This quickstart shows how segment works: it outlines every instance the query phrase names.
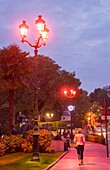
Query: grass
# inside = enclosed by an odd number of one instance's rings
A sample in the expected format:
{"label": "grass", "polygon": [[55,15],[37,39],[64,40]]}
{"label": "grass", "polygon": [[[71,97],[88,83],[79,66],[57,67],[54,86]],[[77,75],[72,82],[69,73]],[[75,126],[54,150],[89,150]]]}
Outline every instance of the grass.
{"label": "grass", "polygon": [[53,153],[40,153],[40,162],[35,162],[31,161],[32,157],[32,153],[16,153],[5,155],[2,157],[0,157],[0,170],[18,170],[16,169],[23,170],[28,170],[26,169],[33,170],[42,170],[49,166],[51,164],[59,158],[63,153],[64,152],[57,152]]}

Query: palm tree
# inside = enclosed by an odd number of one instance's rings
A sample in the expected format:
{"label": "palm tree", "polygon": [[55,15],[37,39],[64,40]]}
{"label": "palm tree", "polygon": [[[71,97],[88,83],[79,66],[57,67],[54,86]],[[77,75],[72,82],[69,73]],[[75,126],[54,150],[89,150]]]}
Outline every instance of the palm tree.
{"label": "palm tree", "polygon": [[13,110],[13,106],[14,94],[14,90],[15,90],[21,87],[28,87],[28,84],[26,80],[29,75],[31,74],[32,70],[32,64],[29,55],[29,53],[25,52],[24,52],[15,44],[11,45],[7,46],[9,47],[4,47],[1,49],[0,50],[0,90],[4,92],[4,91],[8,91],[9,93],[9,134],[10,136],[12,132],[12,128]]}

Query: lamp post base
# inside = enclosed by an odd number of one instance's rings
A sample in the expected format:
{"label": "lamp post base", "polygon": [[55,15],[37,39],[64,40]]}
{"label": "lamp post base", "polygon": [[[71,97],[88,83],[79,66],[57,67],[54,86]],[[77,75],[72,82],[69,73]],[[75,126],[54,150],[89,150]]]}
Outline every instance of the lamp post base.
{"label": "lamp post base", "polygon": [[35,117],[34,122],[35,124],[33,136],[33,157],[31,161],[40,161],[39,154],[39,138],[38,125],[38,121],[37,117]]}
{"label": "lamp post base", "polygon": [[34,162],[35,161],[36,162],[40,162],[40,160],[39,156],[32,156],[34,157],[30,160]]}

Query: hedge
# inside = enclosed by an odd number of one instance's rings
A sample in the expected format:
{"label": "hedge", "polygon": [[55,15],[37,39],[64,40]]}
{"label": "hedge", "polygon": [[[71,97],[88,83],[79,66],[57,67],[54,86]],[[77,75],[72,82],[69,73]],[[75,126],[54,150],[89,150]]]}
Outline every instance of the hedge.
{"label": "hedge", "polygon": [[103,136],[93,135],[85,135],[87,141],[95,142],[96,143],[105,144],[105,140]]}

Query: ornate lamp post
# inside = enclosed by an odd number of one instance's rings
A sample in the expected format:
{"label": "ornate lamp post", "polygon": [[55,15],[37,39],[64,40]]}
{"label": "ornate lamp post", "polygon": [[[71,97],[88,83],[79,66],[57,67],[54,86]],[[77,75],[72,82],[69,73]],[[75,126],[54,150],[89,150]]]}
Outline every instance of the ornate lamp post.
{"label": "ornate lamp post", "polygon": [[[54,115],[53,113],[48,113],[50,112],[46,113],[46,118],[48,119],[52,119]],[[48,121],[48,123],[48,129],[50,130],[49,126],[50,128],[49,123]]]}
{"label": "ornate lamp post", "polygon": [[106,144],[106,149],[107,157],[109,157],[109,149],[108,136],[108,126],[109,112],[109,106],[107,109],[107,102],[105,97],[104,100],[104,108],[101,108],[101,119],[104,120],[105,120],[105,136],[106,134],[105,138]]}
{"label": "ornate lamp post", "polygon": [[39,15],[37,20],[35,22],[37,29],[39,33],[39,36],[37,40],[36,39],[34,44],[32,44],[27,40],[25,39],[27,35],[28,29],[29,28],[26,24],[26,21],[23,21],[21,25],[19,25],[20,33],[21,38],[22,38],[21,42],[23,43],[25,42],[29,44],[30,46],[34,48],[34,74],[35,78],[34,76],[35,90],[34,88],[35,92],[33,93],[35,93],[34,116],[35,116],[34,119],[34,125],[33,142],[33,156],[32,161],[40,161],[39,154],[39,141],[38,124],[38,115],[39,117],[38,110],[38,63],[37,59],[38,55],[38,47],[39,49],[42,45],[46,45],[46,42],[48,38],[48,34],[49,30],[46,28],[45,21],[43,20],[41,15]]}
{"label": "ornate lamp post", "polygon": [[47,118],[51,119],[54,115],[53,113],[46,113]]}
{"label": "ornate lamp post", "polygon": [[106,128],[106,145],[107,157],[109,157],[109,151],[108,138],[108,134],[107,129],[108,131],[107,118],[108,113],[107,110],[107,105],[105,97],[104,100],[104,110],[105,118],[106,124],[105,122]]}
{"label": "ornate lamp post", "polygon": [[90,126],[91,128],[91,112],[88,112],[88,123]]}
{"label": "ornate lamp post", "polygon": [[[66,88],[63,90],[64,95],[68,98],[71,99],[73,99],[76,95],[76,90],[75,90],[72,88],[68,88],[70,87]],[[71,105],[69,106],[68,107],[69,112],[70,110],[71,116],[71,142],[73,140],[73,136],[72,138],[73,134],[73,111],[75,110],[75,106]]]}
{"label": "ornate lamp post", "polygon": [[69,106],[68,107],[69,112],[70,110],[71,116],[71,141],[73,140],[73,136],[72,138],[73,132],[73,118],[72,114],[74,110],[75,112],[75,106],[71,105]]}
{"label": "ornate lamp post", "polygon": [[72,89],[71,89],[67,88],[69,89],[64,89],[64,95],[69,98],[71,98],[75,97],[76,93],[76,90]]}

